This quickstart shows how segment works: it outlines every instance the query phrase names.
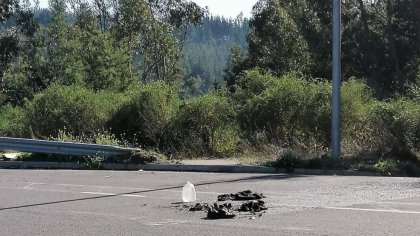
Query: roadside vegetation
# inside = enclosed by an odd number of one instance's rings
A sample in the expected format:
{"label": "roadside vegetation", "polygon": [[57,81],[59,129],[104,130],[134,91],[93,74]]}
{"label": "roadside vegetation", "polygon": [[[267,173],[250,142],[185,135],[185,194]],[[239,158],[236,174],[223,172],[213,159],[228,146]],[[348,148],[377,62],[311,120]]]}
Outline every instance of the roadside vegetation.
{"label": "roadside vegetation", "polygon": [[[192,2],[159,0],[149,1],[128,0],[95,2],[82,1],[68,5],[62,0],[51,1],[48,11],[52,18],[43,25],[35,16],[35,9],[24,3],[10,0],[3,3],[0,19],[3,24],[0,31],[0,136],[32,138],[137,147],[152,151],[161,159],[160,153],[171,159],[194,158],[241,158],[245,161],[293,170],[301,167],[310,168],[375,170],[385,175],[402,174],[412,176],[420,176],[420,47],[419,43],[420,7],[415,0],[370,3],[363,1],[345,1],[343,13],[343,28],[342,145],[343,162],[337,164],[329,158],[330,147],[331,101],[329,24],[330,14],[329,1],[301,0],[290,4],[277,0],[260,0],[254,8],[253,17],[249,20],[248,49],[234,45],[223,73],[213,80],[213,84],[199,85],[197,74],[190,72],[200,67],[198,58],[186,53],[192,46],[183,49],[189,34],[198,37],[206,12]],[[375,16],[378,11],[393,20],[387,21]],[[106,161],[99,158],[91,162],[92,167]],[[130,162],[143,162],[142,158],[131,157]]]}

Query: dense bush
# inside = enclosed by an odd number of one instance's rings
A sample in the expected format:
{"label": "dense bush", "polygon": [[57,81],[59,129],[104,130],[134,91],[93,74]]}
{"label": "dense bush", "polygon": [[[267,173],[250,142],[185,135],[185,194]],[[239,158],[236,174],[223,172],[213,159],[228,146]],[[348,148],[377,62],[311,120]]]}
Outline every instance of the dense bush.
{"label": "dense bush", "polygon": [[131,89],[125,94],[126,98],[124,103],[108,123],[108,125],[116,135],[122,135],[130,141],[137,141],[141,146],[156,147],[160,147],[166,132],[165,128],[176,110],[178,105],[177,91],[177,87],[163,82],[155,82],[136,87]]}
{"label": "dense bush", "polygon": [[228,98],[214,94],[206,94],[206,95],[185,101],[180,105],[179,110],[171,121],[167,131],[168,135],[166,141],[168,148],[174,152],[181,152],[185,155],[190,156],[210,155],[219,156],[235,152],[239,141],[238,130],[235,124],[234,110],[230,101]]}
{"label": "dense bush", "polygon": [[[270,75],[262,75],[256,70],[245,72],[238,82],[238,88],[233,96],[239,106],[238,113],[238,122],[245,136],[254,146],[270,144],[274,144],[284,147],[291,147],[313,152],[327,151],[330,145],[331,121],[331,83],[305,80],[300,78],[296,75],[289,75],[278,78]],[[373,97],[372,92],[364,82],[354,80],[350,80],[342,84],[342,147],[344,156],[359,153],[374,153],[383,155],[398,147],[413,150],[419,150],[419,109],[419,105],[413,100],[399,100],[388,102],[380,102]]]}
{"label": "dense bush", "polygon": [[0,93],[5,98],[0,99],[11,104],[17,105],[21,105],[28,99],[32,99],[36,91],[40,87],[34,82],[29,80],[27,75],[22,72],[22,70],[14,69],[4,76],[2,83],[3,90]]}
{"label": "dense bush", "polygon": [[27,137],[29,134],[24,124],[24,110],[21,108],[17,107],[13,107],[9,105],[0,108],[0,136],[13,137]]}
{"label": "dense bush", "polygon": [[330,113],[329,109],[330,99],[329,90],[330,86],[326,83],[312,83],[290,76],[285,76],[281,78],[266,77],[256,74],[256,81],[261,81],[260,83],[249,86],[254,96],[250,96],[239,110],[238,121],[247,138],[252,141],[256,137],[261,137],[269,142],[284,146],[308,146],[309,143],[322,146],[326,144],[329,134]]}
{"label": "dense bush", "polygon": [[237,78],[237,82],[234,86],[235,93],[233,94],[233,98],[238,101],[246,100],[255,96],[259,95],[269,88],[274,86],[278,78],[270,74],[261,74],[257,68],[253,70],[245,71],[242,75]]}
{"label": "dense bush", "polygon": [[[273,145],[282,149],[286,147],[312,157],[327,152],[330,147],[331,119],[331,83],[302,79],[295,74],[278,77],[262,74],[256,70],[246,72],[238,78],[235,91],[226,96],[225,91],[221,91],[183,100],[178,99],[178,86],[162,82],[154,82],[135,86],[123,93],[116,93],[111,91],[95,92],[81,87],[53,85],[26,103],[22,108],[5,105],[0,109],[0,135],[14,137],[30,137],[61,140],[78,141],[117,145],[137,145],[180,156],[214,156],[221,157],[233,154],[246,147],[258,149]],[[420,147],[420,104],[413,99],[403,98],[381,101],[374,98],[371,91],[364,82],[353,80],[342,83],[342,153],[346,155],[371,154],[412,161]]]}
{"label": "dense bush", "polygon": [[406,152],[407,150],[418,151],[420,150],[420,104],[412,100],[409,100],[405,98],[400,98],[386,103],[382,103],[378,105],[375,111],[375,117],[378,123],[382,124],[382,133],[387,135],[389,146],[395,154],[400,154]]}
{"label": "dense bush", "polygon": [[122,100],[121,95],[110,92],[104,93],[97,93],[81,87],[73,86],[68,87],[55,85],[50,87],[42,93],[35,96],[33,100],[28,103],[26,107],[26,122],[31,131],[36,137],[47,138],[51,136],[57,136],[60,130],[65,130],[71,134],[79,136],[83,134],[91,134],[95,133],[99,130],[104,129],[106,123],[110,118],[114,110],[118,108]]}
{"label": "dense bush", "polygon": [[366,84],[360,81],[352,80],[343,83],[341,92],[342,116],[342,152],[345,154],[352,154],[362,152],[376,152],[384,147],[386,140],[385,134],[381,135],[381,125],[374,121],[374,109],[378,106],[378,101],[373,97],[372,92],[367,86]]}

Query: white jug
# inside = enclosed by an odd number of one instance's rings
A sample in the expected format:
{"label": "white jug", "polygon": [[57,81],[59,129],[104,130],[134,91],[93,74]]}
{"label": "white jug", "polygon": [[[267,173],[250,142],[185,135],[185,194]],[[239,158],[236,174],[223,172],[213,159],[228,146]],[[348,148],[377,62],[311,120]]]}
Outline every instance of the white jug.
{"label": "white jug", "polygon": [[185,202],[192,202],[196,201],[196,193],[194,185],[189,181],[183,186],[182,197],[182,201]]}

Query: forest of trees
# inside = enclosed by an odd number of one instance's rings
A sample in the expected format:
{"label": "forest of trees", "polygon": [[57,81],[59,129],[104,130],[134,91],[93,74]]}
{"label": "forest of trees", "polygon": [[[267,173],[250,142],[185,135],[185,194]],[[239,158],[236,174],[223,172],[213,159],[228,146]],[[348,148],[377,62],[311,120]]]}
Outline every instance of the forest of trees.
{"label": "forest of trees", "polygon": [[212,90],[216,84],[224,85],[224,72],[230,60],[230,48],[236,47],[246,51],[247,47],[246,37],[249,32],[249,21],[240,15],[235,19],[228,19],[221,17],[205,17],[201,26],[191,28],[184,49],[184,56],[186,72],[186,82],[194,86],[187,86],[193,95],[199,94],[206,91]]}
{"label": "forest of trees", "polygon": [[[246,37],[249,32],[249,21],[241,15],[234,19],[230,19],[218,16],[214,16],[206,14],[203,18],[200,25],[191,25],[188,30],[184,44],[182,45],[183,63],[182,67],[183,71],[183,79],[186,86],[184,91],[189,95],[197,95],[213,89],[215,83],[224,84],[223,74],[229,59],[230,49],[235,45],[245,50],[247,49]],[[40,26],[48,27],[52,20],[52,15],[50,9],[33,8],[33,17]],[[8,20],[3,23],[3,29],[10,29],[17,26],[17,15],[12,15]],[[74,14],[66,14],[66,22],[72,25],[75,21]]]}
{"label": "forest of trees", "polygon": [[[170,155],[193,156],[226,156],[270,146],[304,151],[307,155],[327,153],[330,147],[331,57],[331,40],[332,8],[330,0],[260,0],[255,4],[250,20],[239,15],[235,20],[211,15],[192,1],[178,0],[50,0],[48,9],[40,9],[30,5],[28,1],[2,0],[0,8],[0,136],[66,139],[77,137],[98,143],[105,136],[118,142],[127,141],[133,145],[151,148]],[[419,154],[420,144],[420,0],[345,0],[342,7],[342,72],[343,86],[342,91],[343,155],[366,155],[399,157]]]}
{"label": "forest of trees", "polygon": [[[404,93],[411,88],[418,86],[420,69],[420,2],[415,0],[375,0],[371,1],[361,0],[351,0],[343,2],[342,11],[342,49],[343,79],[355,78],[364,79],[373,89],[383,90],[389,94],[400,92]],[[252,30],[248,37],[249,49],[249,56],[237,65],[241,70],[257,67],[270,71],[276,75],[283,75],[291,72],[298,71],[313,78],[327,79],[331,77],[331,65],[332,3],[327,0],[300,0],[294,1],[282,0],[280,1],[259,1],[254,8],[253,17],[250,22]]]}

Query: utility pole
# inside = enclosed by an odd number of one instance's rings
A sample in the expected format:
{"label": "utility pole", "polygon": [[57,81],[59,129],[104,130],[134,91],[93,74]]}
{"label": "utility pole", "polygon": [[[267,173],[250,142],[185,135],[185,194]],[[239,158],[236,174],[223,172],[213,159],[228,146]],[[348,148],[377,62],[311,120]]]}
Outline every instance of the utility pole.
{"label": "utility pole", "polygon": [[332,141],[332,158],[337,161],[340,159],[341,145],[341,110],[340,106],[341,96],[341,0],[333,0],[333,49],[332,56],[333,60],[332,69],[332,81],[333,85],[332,92],[332,129],[331,133]]}

